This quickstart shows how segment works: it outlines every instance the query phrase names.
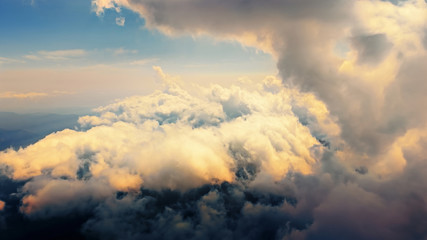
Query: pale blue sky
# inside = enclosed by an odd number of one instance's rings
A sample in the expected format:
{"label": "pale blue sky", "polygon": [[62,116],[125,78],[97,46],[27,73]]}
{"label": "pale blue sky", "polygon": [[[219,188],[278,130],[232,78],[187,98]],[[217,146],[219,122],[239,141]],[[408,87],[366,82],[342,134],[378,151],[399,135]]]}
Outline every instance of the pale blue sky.
{"label": "pale blue sky", "polygon": [[[108,9],[103,16],[99,17],[91,10],[91,2],[87,0],[35,0],[33,4],[28,0],[2,0],[0,7],[0,28],[2,35],[0,39],[0,51],[1,57],[19,59],[28,54],[33,54],[38,51],[51,51],[67,49],[83,49],[87,51],[93,51],[84,60],[88,62],[109,63],[124,60],[118,57],[112,58],[106,58],[102,50],[124,48],[130,50],[136,50],[138,54],[132,54],[125,59],[152,58],[175,59],[188,63],[208,63],[220,61],[240,61],[241,66],[249,64],[248,59],[255,58],[261,60],[268,60],[269,55],[257,54],[254,49],[244,49],[237,43],[216,43],[207,38],[194,40],[190,37],[183,37],[176,39],[172,39],[159,33],[144,29],[144,20],[135,13],[125,9],[118,13]],[[116,24],[115,17],[125,17],[126,21],[123,27]],[[265,65],[260,67],[265,69]],[[26,64],[35,64],[30,62]]]}
{"label": "pale blue sky", "polygon": [[[275,63],[270,55],[260,52],[253,48],[242,47],[238,42],[219,42],[207,37],[194,38],[186,36],[172,38],[155,31],[144,29],[144,19],[134,12],[124,9],[119,13],[112,10],[106,10],[103,16],[98,16],[91,10],[91,0],[1,0],[0,8],[0,111],[47,111],[60,109],[63,101],[63,108],[84,108],[105,104],[116,98],[138,93],[136,87],[128,86],[135,80],[130,80],[126,88],[120,89],[115,81],[125,82],[129,79],[143,79],[152,77],[151,65],[159,65],[169,73],[181,76],[185,81],[186,75],[208,77],[205,75],[214,74],[229,75],[229,79],[236,79],[241,76],[276,74]],[[93,93],[90,100],[80,99],[79,101],[59,99],[55,106],[46,105],[41,96],[26,98],[12,97],[18,94],[35,93],[46,93],[51,102],[55,92],[68,92],[77,97],[91,96],[91,89]],[[90,84],[91,81],[100,82],[94,77],[103,78],[102,73],[109,74],[101,70],[96,74],[86,74],[85,69],[100,66],[115,66],[121,79],[108,79],[107,75],[103,84]],[[73,80],[61,81],[63,70],[87,79],[76,84],[88,83],[86,87],[79,88],[73,85]],[[124,26],[119,26],[115,20],[120,17],[125,18]],[[146,90],[156,88],[152,83]],[[100,97],[100,91],[104,96]]]}

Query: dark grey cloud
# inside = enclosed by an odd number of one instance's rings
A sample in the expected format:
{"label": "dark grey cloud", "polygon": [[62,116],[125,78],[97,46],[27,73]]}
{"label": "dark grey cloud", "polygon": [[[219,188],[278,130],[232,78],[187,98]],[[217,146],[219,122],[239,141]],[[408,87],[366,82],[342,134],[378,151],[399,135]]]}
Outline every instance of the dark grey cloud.
{"label": "dark grey cloud", "polygon": [[111,201],[97,209],[95,217],[86,223],[83,231],[87,234],[106,239],[210,239],[216,238],[229,239],[257,239],[262,238],[279,239],[294,229],[305,229],[309,221],[297,218],[281,210],[280,206],[295,204],[295,200],[290,200],[285,196],[257,192],[237,185],[225,182],[217,185],[207,185],[185,192],[166,190],[160,192],[142,189],[141,193],[135,196],[125,195]]}
{"label": "dark grey cloud", "polygon": [[[340,163],[330,155],[322,160],[324,165],[331,164],[337,169],[326,167],[311,175],[303,175],[299,173],[290,173],[280,181],[269,185],[280,190],[276,191],[266,188],[251,187],[252,180],[233,183],[224,182],[216,184],[210,184],[184,191],[167,189],[157,190],[142,188],[137,192],[117,192],[89,208],[72,214],[52,216],[39,214],[37,218],[25,218],[18,210],[20,198],[15,195],[8,195],[9,212],[4,217],[5,227],[0,232],[7,239],[19,239],[30,236],[34,239],[52,239],[56,237],[67,239],[208,239],[216,238],[229,239],[370,239],[425,239],[427,232],[424,227],[427,214],[424,197],[427,191],[424,185],[426,178],[424,172],[427,168],[426,161],[419,158],[418,152],[409,151],[405,153],[409,161],[408,167],[399,177],[384,181],[373,180],[369,175],[354,175],[343,168],[339,168]],[[3,183],[9,187],[7,194],[13,193],[22,184],[3,178]],[[249,158],[244,152],[235,158],[239,161]],[[427,137],[420,145],[427,147]],[[15,226],[25,225],[17,231]],[[239,174],[239,168],[235,174]]]}
{"label": "dark grey cloud", "polygon": [[384,34],[375,34],[371,35],[364,35],[355,37],[352,39],[352,43],[357,50],[358,54],[358,61],[361,63],[365,63],[376,64],[383,60],[386,55],[392,47],[392,43],[387,40],[387,36]]}
{"label": "dark grey cloud", "polygon": [[[231,33],[235,31],[239,32],[243,31],[241,24],[255,28],[276,24],[283,21],[283,17],[293,19],[309,18],[324,21],[334,21],[345,18],[348,12],[346,8],[352,5],[347,1],[335,1],[329,0],[320,2],[309,0],[298,1],[288,0],[269,0],[261,2],[254,0],[231,1],[221,0],[213,2],[211,1],[188,1],[188,0],[177,2],[165,0],[156,1],[150,0],[130,0],[129,3],[135,10],[139,10],[148,15],[147,18],[153,26],[171,26],[175,29],[181,31],[186,31],[205,30]],[[280,21],[275,23],[270,20],[275,20]],[[203,19],[203,21],[194,21],[195,19],[199,20]],[[220,12],[221,16],[216,15]]]}

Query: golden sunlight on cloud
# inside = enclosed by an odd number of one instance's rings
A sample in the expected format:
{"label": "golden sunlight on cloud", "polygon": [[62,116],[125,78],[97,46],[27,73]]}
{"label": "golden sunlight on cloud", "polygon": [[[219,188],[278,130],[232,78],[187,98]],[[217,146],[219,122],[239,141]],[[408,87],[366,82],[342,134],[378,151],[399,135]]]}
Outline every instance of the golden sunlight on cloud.
{"label": "golden sunlight on cloud", "polygon": [[[290,171],[306,174],[312,173],[312,166],[317,163],[322,146],[311,134],[309,129],[301,124],[292,111],[289,94],[274,77],[267,77],[264,84],[251,91],[235,86],[226,88],[216,85],[199,91],[207,94],[201,97],[192,96],[173,81],[174,77],[167,74],[159,67],[153,67],[165,83],[166,90],[162,92],[158,91],[150,95],[130,97],[97,109],[98,115],[81,117],[79,121],[82,127],[82,131],[66,130],[51,134],[32,145],[18,150],[9,149],[0,153],[0,163],[9,176],[17,180],[32,179],[25,187],[26,196],[23,200],[22,211],[29,214],[49,206],[65,203],[75,191],[88,191],[83,194],[93,197],[87,187],[82,187],[82,180],[90,185],[95,185],[101,182],[111,191],[130,191],[145,187],[156,189],[164,188],[186,190],[210,183],[242,181],[260,174],[278,182]],[[64,185],[69,186],[69,190],[60,195],[54,191]],[[319,116],[325,118],[327,112],[316,112]],[[105,193],[92,193],[99,197]],[[314,102],[308,98],[302,102]],[[54,199],[46,195],[56,194]]]}
{"label": "golden sunlight on cloud", "polygon": [[116,12],[120,12],[121,11],[120,6],[128,6],[128,1],[126,0],[95,0],[97,1],[92,1],[92,11],[93,11],[99,16],[103,14],[104,13],[104,9],[112,8],[115,9]]}

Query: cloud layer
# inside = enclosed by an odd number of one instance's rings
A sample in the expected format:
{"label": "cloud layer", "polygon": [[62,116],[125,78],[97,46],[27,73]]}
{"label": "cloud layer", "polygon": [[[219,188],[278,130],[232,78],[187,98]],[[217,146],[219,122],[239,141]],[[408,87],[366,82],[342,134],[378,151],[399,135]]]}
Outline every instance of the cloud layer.
{"label": "cloud layer", "polygon": [[[65,130],[51,134],[34,144],[19,150],[9,149],[0,153],[0,163],[3,174],[16,181],[26,182],[19,191],[21,201],[20,212],[35,220],[64,217],[74,212],[82,214],[90,213],[96,215],[86,222],[83,228],[86,234],[98,237],[110,236],[120,238],[121,228],[115,234],[102,231],[109,221],[105,217],[120,220],[122,214],[130,208],[142,208],[136,211],[146,212],[145,202],[168,201],[169,195],[175,196],[180,204],[189,204],[184,208],[163,204],[147,222],[153,222],[171,208],[175,210],[164,217],[170,219],[161,228],[168,228],[171,223],[180,225],[166,233],[172,237],[182,227],[183,235],[200,236],[207,234],[203,228],[197,233],[192,231],[193,219],[183,219],[184,211],[194,211],[197,219],[204,218],[202,226],[212,224],[208,211],[219,215],[218,221],[228,221],[226,216],[219,212],[225,206],[210,206],[225,197],[232,198],[234,193],[224,193],[222,188],[226,187],[240,196],[235,211],[241,211],[246,201],[243,197],[247,187],[255,190],[249,197],[254,204],[262,200],[267,206],[271,200],[278,206],[286,200],[279,189],[264,193],[263,188],[282,180],[289,172],[309,175],[320,158],[323,148],[306,126],[302,125],[292,111],[290,91],[282,88],[280,81],[272,77],[268,77],[252,91],[236,86],[229,89],[216,85],[209,88],[201,88],[202,95],[195,98],[176,84],[174,78],[163,72],[161,68],[154,67],[165,84],[165,90],[146,96],[136,96],[121,100],[111,105],[97,109],[98,115],[80,117],[81,131]],[[125,228],[131,227],[129,239],[145,236],[152,238],[163,237],[160,232],[146,235],[138,226],[127,226],[125,221],[121,227]],[[233,237],[232,229],[228,229],[225,236]],[[112,209],[114,216],[105,216]],[[124,205],[115,210],[114,204]],[[131,222],[137,216],[128,216]]]}
{"label": "cloud layer", "polygon": [[[322,102],[316,100],[314,96],[283,87],[279,80],[271,76],[255,86],[245,85],[226,88],[216,85],[209,88],[201,88],[199,96],[191,95],[176,84],[174,78],[154,67],[165,83],[165,89],[146,96],[134,96],[97,109],[98,115],[80,117],[81,129],[56,132],[23,149],[15,150],[10,149],[0,153],[0,161],[3,174],[21,183],[18,193],[20,213],[29,217],[31,225],[51,219],[78,219],[77,232],[98,239],[200,239],[213,238],[236,239],[258,239],[262,237],[292,239],[369,239],[376,238],[399,239],[418,239],[426,236],[423,219],[427,216],[425,201],[427,194],[424,171],[427,167],[424,153],[427,141],[427,130],[410,130],[395,143],[402,151],[407,166],[397,176],[383,180],[362,165],[355,169],[343,160],[347,152],[335,148],[332,142],[340,136],[340,130]],[[9,209],[4,215],[6,230],[12,214]],[[3,201],[12,201],[10,196],[3,195]]]}
{"label": "cloud layer", "polygon": [[134,96],[97,109],[98,115],[80,117],[81,129],[56,132],[32,145],[17,151],[10,149],[0,153],[1,172],[15,181],[24,181],[19,191],[20,212],[33,220],[67,217],[72,213],[85,217],[79,228],[85,236],[102,239],[261,239],[426,239],[427,199],[426,175],[427,116],[421,104],[427,102],[424,64],[427,60],[426,37],[427,5],[424,0],[400,1],[272,1],[146,0],[94,0],[91,5],[98,16],[110,7],[118,12],[124,7],[139,13],[146,21],[148,27],[172,36],[183,34],[212,36],[220,40],[232,40],[269,52],[276,58],[281,80],[270,76],[256,86],[243,85],[226,88],[216,85],[192,95],[179,86],[174,79],[157,67],[153,68],[163,80],[165,89],[146,96]]}
{"label": "cloud layer", "polygon": [[[341,136],[354,157],[347,156],[348,161],[357,161],[367,155],[377,160],[362,163],[374,167],[379,174],[386,174],[387,169],[381,169],[377,163],[392,147],[396,139],[404,135],[407,130],[414,128],[423,128],[427,119],[425,115],[413,101],[425,101],[423,93],[425,69],[418,64],[426,61],[425,34],[427,18],[427,9],[425,0],[400,1],[396,2],[382,1],[286,1],[216,1],[182,1],[178,2],[165,0],[156,1],[146,0],[100,1],[93,0],[93,5],[97,12],[101,12],[109,6],[128,8],[144,16],[148,28],[156,29],[171,36],[184,34],[199,35],[209,35],[221,40],[234,40],[246,45],[250,45],[271,53],[276,57],[279,71],[285,85],[303,92],[313,93],[318,99],[326,104],[328,109],[337,120],[342,130]],[[419,92],[408,86],[421,86]]]}

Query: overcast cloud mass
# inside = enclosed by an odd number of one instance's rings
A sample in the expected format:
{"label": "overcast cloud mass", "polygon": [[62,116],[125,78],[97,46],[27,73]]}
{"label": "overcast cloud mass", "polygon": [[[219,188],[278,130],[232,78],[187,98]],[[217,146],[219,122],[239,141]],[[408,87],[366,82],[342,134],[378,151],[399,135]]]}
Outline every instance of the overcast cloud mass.
{"label": "overcast cloud mass", "polygon": [[[109,8],[119,12],[123,9],[132,10],[146,20],[146,27],[174,38],[181,35],[208,36],[220,41],[236,41],[272,54],[277,61],[279,76],[267,76],[263,82],[245,82],[228,88],[221,86],[199,87],[199,94],[191,94],[158,66],[152,67],[164,84],[164,89],[145,96],[132,96],[96,109],[96,114],[80,117],[78,129],[68,129],[54,133],[27,147],[18,150],[10,149],[0,152],[0,185],[10,187],[0,190],[0,233],[12,239],[27,237],[46,238],[50,236],[37,230],[53,221],[68,231],[53,234],[63,237],[97,239],[427,239],[427,113],[424,109],[427,102],[427,33],[427,3],[423,0],[394,1],[238,0],[92,0],[93,13],[102,16]],[[19,234],[14,231],[13,223],[35,224]]]}

